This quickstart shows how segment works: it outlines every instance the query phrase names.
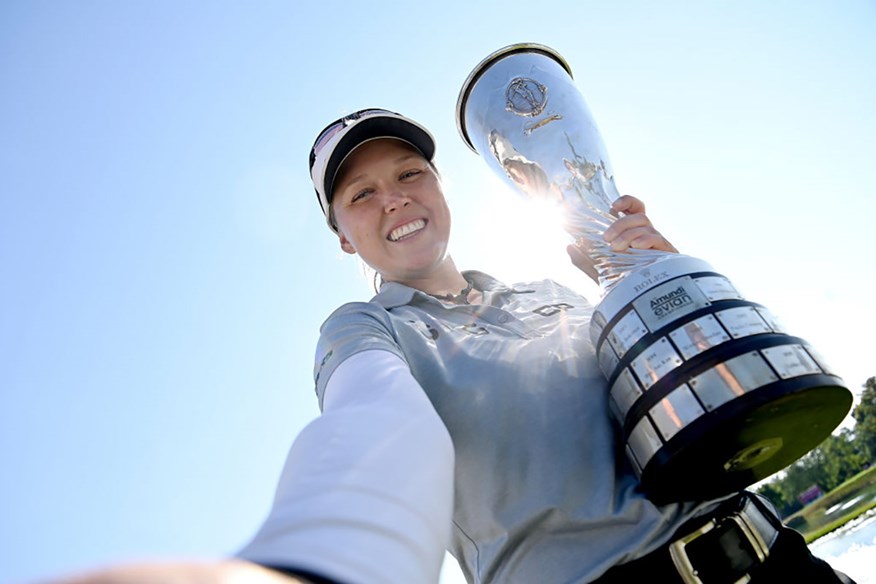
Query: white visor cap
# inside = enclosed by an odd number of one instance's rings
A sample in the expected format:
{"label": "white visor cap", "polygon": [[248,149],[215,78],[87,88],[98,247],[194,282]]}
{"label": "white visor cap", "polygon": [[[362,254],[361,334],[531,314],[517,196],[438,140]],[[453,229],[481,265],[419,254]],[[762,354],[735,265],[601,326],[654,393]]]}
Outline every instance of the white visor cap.
{"label": "white visor cap", "polygon": [[402,140],[417,149],[427,160],[432,161],[435,153],[435,142],[430,132],[420,124],[397,113],[381,109],[364,109],[344,117],[327,126],[316,139],[310,155],[310,166],[311,176],[321,208],[331,229],[337,231],[331,223],[329,210],[333,194],[334,183],[339,170],[346,159],[356,148],[369,141],[382,138],[392,138]]}

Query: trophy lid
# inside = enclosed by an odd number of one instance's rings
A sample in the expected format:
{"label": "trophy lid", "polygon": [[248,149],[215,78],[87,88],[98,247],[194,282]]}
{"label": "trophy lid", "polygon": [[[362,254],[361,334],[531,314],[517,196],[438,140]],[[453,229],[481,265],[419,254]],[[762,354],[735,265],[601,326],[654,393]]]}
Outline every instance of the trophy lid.
{"label": "trophy lid", "polygon": [[523,52],[530,53],[539,53],[555,60],[572,76],[571,68],[562,56],[555,50],[547,46],[535,43],[519,43],[504,47],[490,54],[477,65],[468,76],[461,88],[456,107],[456,118],[458,130],[463,140],[472,150],[476,152],[473,144],[468,135],[465,125],[464,112],[471,89],[487,69],[500,60],[514,54]]}

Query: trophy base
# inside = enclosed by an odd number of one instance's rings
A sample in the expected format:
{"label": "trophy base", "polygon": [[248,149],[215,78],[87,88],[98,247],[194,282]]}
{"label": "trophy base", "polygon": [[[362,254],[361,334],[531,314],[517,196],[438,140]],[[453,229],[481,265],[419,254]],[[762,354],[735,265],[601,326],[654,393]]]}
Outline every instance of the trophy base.
{"label": "trophy base", "polygon": [[738,491],[781,470],[820,444],[842,420],[851,406],[851,394],[831,376],[819,375],[803,380],[782,381],[731,401],[680,431],[653,456],[641,473],[642,488],[653,502],[662,504],[674,501],[715,499]]}
{"label": "trophy base", "polygon": [[666,258],[628,275],[597,306],[591,328],[599,363],[608,380],[612,413],[621,425],[628,455],[646,493],[656,502],[712,499],[731,494],[784,468],[820,444],[842,420],[851,407],[852,394],[807,341],[789,335],[766,308],[743,298],[730,282],[704,262],[691,257],[667,254]]}

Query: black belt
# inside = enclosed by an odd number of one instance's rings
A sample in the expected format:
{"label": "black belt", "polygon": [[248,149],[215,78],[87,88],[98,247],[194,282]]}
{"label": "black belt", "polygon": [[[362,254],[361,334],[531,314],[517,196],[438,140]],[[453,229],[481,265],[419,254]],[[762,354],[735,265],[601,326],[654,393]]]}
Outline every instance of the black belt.
{"label": "black belt", "polygon": [[613,568],[593,584],[610,584],[635,581],[646,577],[651,581],[661,582],[670,577],[685,584],[743,584],[751,580],[751,572],[766,561],[779,534],[780,521],[755,494],[744,493],[723,503],[713,512],[690,521],[677,531],[674,540],[644,557]]}

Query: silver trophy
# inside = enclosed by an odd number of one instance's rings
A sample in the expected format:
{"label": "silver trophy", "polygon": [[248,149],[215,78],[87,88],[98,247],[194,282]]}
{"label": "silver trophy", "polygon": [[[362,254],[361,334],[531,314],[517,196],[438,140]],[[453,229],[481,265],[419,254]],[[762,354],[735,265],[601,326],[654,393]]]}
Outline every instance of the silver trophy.
{"label": "silver trophy", "polygon": [[525,196],[554,201],[564,209],[564,229],[589,252],[597,268],[602,297],[594,313],[590,334],[610,390],[611,411],[621,428],[627,456],[650,498],[659,502],[712,498],[735,492],[787,466],[823,441],[849,412],[853,394],[805,340],[788,334],[765,307],[743,298],[729,280],[699,258],[651,250],[614,253],[601,237],[615,218],[608,210],[618,195],[611,166],[596,125],[564,59],[555,50],[539,44],[517,44],[495,51],[474,68],[461,89],[456,110],[458,128],[465,142],[486,161],[492,170]]}

